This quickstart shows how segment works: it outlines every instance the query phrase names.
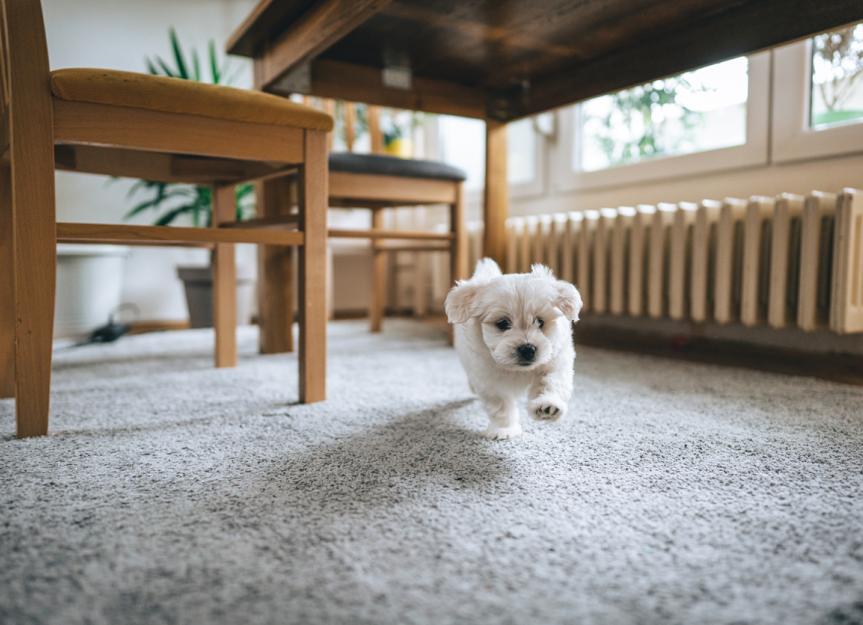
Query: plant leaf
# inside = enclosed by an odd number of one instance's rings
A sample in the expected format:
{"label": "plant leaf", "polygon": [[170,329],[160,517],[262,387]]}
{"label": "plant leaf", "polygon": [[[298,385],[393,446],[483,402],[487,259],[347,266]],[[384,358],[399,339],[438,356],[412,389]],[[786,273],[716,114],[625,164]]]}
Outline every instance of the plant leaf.
{"label": "plant leaf", "polygon": [[193,48],[191,52],[193,68],[193,72],[192,77],[194,81],[201,82],[201,68],[199,56],[196,49]]}
{"label": "plant leaf", "polygon": [[201,224],[201,217],[203,212],[209,224],[211,209],[211,192],[209,187],[203,186],[197,186],[194,188],[196,197],[192,212],[193,224],[198,228]]}
{"label": "plant leaf", "polygon": [[184,57],[175,29],[172,26],[169,30],[169,36],[179,77],[185,79],[189,79],[190,77]]}
{"label": "plant leaf", "polygon": [[249,183],[244,183],[235,186],[235,220],[239,222],[244,220],[246,216],[254,212],[255,202],[254,192],[255,188],[253,184]]}
{"label": "plant leaf", "polygon": [[165,183],[155,183],[151,181],[143,180],[138,180],[129,188],[125,197],[129,198],[136,194],[139,190],[146,188],[151,188],[156,185]]}
{"label": "plant leaf", "polygon": [[164,60],[157,56],[156,61],[161,68],[165,76],[172,77],[179,77],[167,64]]}
{"label": "plant leaf", "polygon": [[197,203],[185,204],[170,210],[159,218],[154,225],[159,226],[167,226],[177,218],[182,215],[196,209]]}
{"label": "plant leaf", "polygon": [[159,71],[150,58],[146,58],[145,63],[149,74],[154,75],[159,75]]}
{"label": "plant leaf", "polygon": [[128,211],[124,217],[126,219],[133,217],[151,208],[154,208],[158,206],[164,201],[171,198],[180,197],[188,198],[188,193],[183,190],[173,190],[175,191],[164,192],[160,192],[154,197],[148,200],[141,202]]}
{"label": "plant leaf", "polygon": [[212,83],[215,84],[220,84],[221,74],[219,68],[215,44],[214,40],[210,39],[208,43],[208,52]]}

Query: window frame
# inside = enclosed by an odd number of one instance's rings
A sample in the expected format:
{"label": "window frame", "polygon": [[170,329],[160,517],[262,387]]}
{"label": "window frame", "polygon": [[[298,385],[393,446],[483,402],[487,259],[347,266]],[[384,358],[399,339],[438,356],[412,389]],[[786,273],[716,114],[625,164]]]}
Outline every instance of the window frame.
{"label": "window frame", "polygon": [[774,57],[773,83],[774,103],[771,132],[772,136],[771,162],[782,163],[863,152],[863,120],[817,129],[810,127],[812,54],[812,37],[805,40],[777,47],[773,51]]}
{"label": "window frame", "polygon": [[580,125],[581,104],[577,104],[560,110],[560,138],[558,142],[555,160],[558,164],[558,169],[555,173],[555,190],[564,192],[605,188],[695,175],[708,172],[768,164],[769,155],[770,107],[770,51],[748,55],[748,96],[746,110],[746,141],[741,145],[671,156],[651,158],[640,162],[616,166],[594,171],[579,171],[573,161],[581,140]]}

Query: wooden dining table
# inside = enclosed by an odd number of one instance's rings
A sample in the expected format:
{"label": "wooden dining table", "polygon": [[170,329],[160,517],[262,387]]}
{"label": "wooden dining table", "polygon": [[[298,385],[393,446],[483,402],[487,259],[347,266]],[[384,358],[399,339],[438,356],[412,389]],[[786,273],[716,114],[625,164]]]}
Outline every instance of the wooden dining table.
{"label": "wooden dining table", "polygon": [[[503,262],[506,250],[506,222],[508,208],[506,123],[612,91],[749,53],[863,19],[863,0],[261,0],[229,39],[227,53],[254,58],[255,87],[277,94],[305,94],[405,109],[476,118],[486,121],[483,254]],[[276,336],[263,351],[283,351]]]}

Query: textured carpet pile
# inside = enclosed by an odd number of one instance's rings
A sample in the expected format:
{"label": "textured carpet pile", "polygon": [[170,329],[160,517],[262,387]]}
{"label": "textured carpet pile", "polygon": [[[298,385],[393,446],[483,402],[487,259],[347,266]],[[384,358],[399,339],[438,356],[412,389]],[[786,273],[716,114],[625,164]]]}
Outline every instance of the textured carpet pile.
{"label": "textured carpet pile", "polygon": [[211,369],[211,334],[204,330],[130,337],[114,345],[59,351],[55,358],[52,435],[44,439],[14,440],[11,401],[0,401],[0,624],[150,624],[365,623],[369,624],[532,623],[763,623],[840,625],[863,622],[863,389],[826,382],[579,348],[575,397],[565,420],[553,424],[528,422],[523,439],[496,443],[479,436],[485,420],[441,331],[418,323],[391,321],[383,335],[369,336],[363,323],[343,322],[330,325],[330,400],[319,405],[297,405],[295,355],[258,356],[253,329],[241,331],[241,364],[234,370]]}

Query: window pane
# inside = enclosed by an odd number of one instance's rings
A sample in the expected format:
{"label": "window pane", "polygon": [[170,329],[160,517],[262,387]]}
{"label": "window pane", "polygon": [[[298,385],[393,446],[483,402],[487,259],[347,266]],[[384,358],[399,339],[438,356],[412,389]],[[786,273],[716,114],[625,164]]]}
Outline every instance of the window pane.
{"label": "window pane", "polygon": [[528,183],[534,180],[536,176],[536,133],[534,129],[532,118],[527,118],[508,124],[507,129],[508,161],[508,183],[513,184]]}
{"label": "window pane", "polygon": [[445,162],[465,170],[467,177],[465,184],[466,188],[474,190],[482,188],[484,179],[484,123],[478,120],[442,115],[438,117],[441,159]]}
{"label": "window pane", "polygon": [[[485,123],[478,120],[440,115],[439,120],[440,146],[442,160],[463,169],[467,172],[466,189],[481,189],[484,183],[485,139]],[[534,180],[537,174],[536,151],[537,138],[532,119],[528,118],[507,125],[508,165],[508,180],[510,184],[528,183]]]}
{"label": "window pane", "polygon": [[810,127],[821,128],[837,124],[859,122],[863,121],[863,22],[813,37],[812,50],[811,101]]}
{"label": "window pane", "polygon": [[728,61],[592,99],[580,105],[580,121],[573,159],[577,169],[591,171],[632,163],[655,157],[685,154],[738,145],[746,143],[746,104],[748,96],[748,61],[744,56]]}

